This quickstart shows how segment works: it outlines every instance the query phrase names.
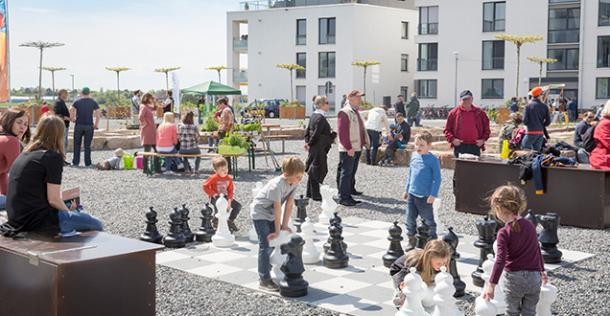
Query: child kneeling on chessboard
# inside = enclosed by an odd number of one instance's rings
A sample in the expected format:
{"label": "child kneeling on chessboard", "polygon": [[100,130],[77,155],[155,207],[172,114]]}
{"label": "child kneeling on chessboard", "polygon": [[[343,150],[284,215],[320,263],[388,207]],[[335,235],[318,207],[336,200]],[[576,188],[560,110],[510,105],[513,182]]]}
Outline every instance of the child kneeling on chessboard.
{"label": "child kneeling on chessboard", "polygon": [[[218,211],[215,204],[221,193],[225,197],[231,210],[227,222],[229,229],[232,233],[238,231],[239,229],[234,222],[242,207],[242,205],[234,199],[234,187],[233,178],[228,173],[228,167],[227,160],[222,157],[216,157],[212,159],[212,164],[214,172],[203,184],[203,190],[208,196],[216,213]],[[217,224],[217,218],[214,216],[215,223]]]}
{"label": "child kneeling on chessboard", "polygon": [[[405,297],[402,292],[404,279],[412,267],[419,273],[423,281],[429,288],[434,286],[434,279],[437,273],[441,271],[441,267],[448,267],[451,256],[451,250],[449,245],[445,242],[441,240],[435,239],[427,242],[423,250],[417,248],[410,251],[396,260],[390,267],[390,274],[393,280],[395,291],[395,295],[393,301],[398,310],[404,303]],[[422,301],[424,307],[430,308],[435,304],[431,301],[432,295]]]}
{"label": "child kneeling on chessboard", "polygon": [[[295,156],[291,156],[284,159],[282,165],[283,174],[270,180],[256,195],[251,205],[251,215],[258,238],[259,244],[258,261],[259,289],[278,292],[280,288],[272,281],[270,273],[270,252],[269,241],[275,239],[279,234],[280,230],[291,232],[290,228],[288,227],[294,204],[294,193],[302,180],[305,170],[305,166],[302,160]],[[284,215],[282,220],[282,205],[285,203]]]}
{"label": "child kneeling on chessboard", "polygon": [[121,161],[124,154],[124,151],[120,148],[119,148],[114,151],[114,157],[108,159],[102,162],[96,164],[96,169],[101,170],[120,170],[121,168]]}

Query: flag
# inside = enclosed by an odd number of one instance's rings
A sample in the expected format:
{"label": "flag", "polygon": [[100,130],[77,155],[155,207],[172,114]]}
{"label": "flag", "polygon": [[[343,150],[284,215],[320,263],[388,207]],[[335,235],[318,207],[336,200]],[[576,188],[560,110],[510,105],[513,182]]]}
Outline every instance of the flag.
{"label": "flag", "polygon": [[10,98],[9,91],[9,72],[8,49],[8,19],[7,0],[0,0],[0,102],[8,102]]}

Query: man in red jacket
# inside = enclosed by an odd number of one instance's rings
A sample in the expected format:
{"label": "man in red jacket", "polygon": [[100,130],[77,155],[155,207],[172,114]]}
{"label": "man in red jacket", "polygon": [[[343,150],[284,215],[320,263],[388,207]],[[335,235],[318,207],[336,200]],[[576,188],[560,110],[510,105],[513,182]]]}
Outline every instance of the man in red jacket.
{"label": "man in red jacket", "polygon": [[481,150],[485,151],[485,143],[488,139],[490,135],[489,119],[483,110],[473,105],[473,98],[472,93],[468,90],[460,92],[460,97],[461,101],[459,105],[449,112],[444,131],[447,140],[454,149],[454,154],[457,158],[462,153],[466,153],[480,156]]}

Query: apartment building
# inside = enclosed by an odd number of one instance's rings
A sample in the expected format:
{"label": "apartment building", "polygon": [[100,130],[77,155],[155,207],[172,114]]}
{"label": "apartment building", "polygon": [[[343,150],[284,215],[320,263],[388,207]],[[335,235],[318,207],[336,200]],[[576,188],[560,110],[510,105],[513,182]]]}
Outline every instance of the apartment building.
{"label": "apartment building", "polygon": [[393,102],[398,94],[407,94],[413,91],[413,80],[416,62],[416,46],[414,42],[418,17],[412,1],[386,0],[353,1],[313,0],[293,0],[289,1],[250,1],[242,3],[242,10],[227,13],[227,65],[234,70],[228,73],[228,83],[247,91],[249,101],[256,99],[280,98],[289,99],[291,95],[290,79],[288,70],[276,68],[277,64],[295,63],[304,66],[305,70],[296,72],[293,79],[294,98],[306,104],[307,114],[311,113],[311,98],[315,95],[328,95],[332,112],[337,110],[343,95],[354,89],[363,89],[363,68],[352,66],[352,62],[358,60],[379,60],[380,65],[367,68],[366,100],[376,104]]}

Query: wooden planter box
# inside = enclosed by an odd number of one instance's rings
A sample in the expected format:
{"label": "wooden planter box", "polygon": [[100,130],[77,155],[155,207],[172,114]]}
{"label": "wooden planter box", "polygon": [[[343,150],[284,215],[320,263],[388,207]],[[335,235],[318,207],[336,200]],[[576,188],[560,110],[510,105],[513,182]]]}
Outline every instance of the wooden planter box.
{"label": "wooden planter box", "polygon": [[499,124],[503,124],[508,121],[510,114],[510,110],[507,108],[498,108],[497,110],[496,123]]}
{"label": "wooden planter box", "polygon": [[280,107],[280,118],[289,119],[305,119],[305,108],[303,107]]}
{"label": "wooden planter box", "polygon": [[108,106],[107,109],[107,114],[108,118],[115,119],[122,119],[127,118],[131,116],[130,107],[118,106]]}

